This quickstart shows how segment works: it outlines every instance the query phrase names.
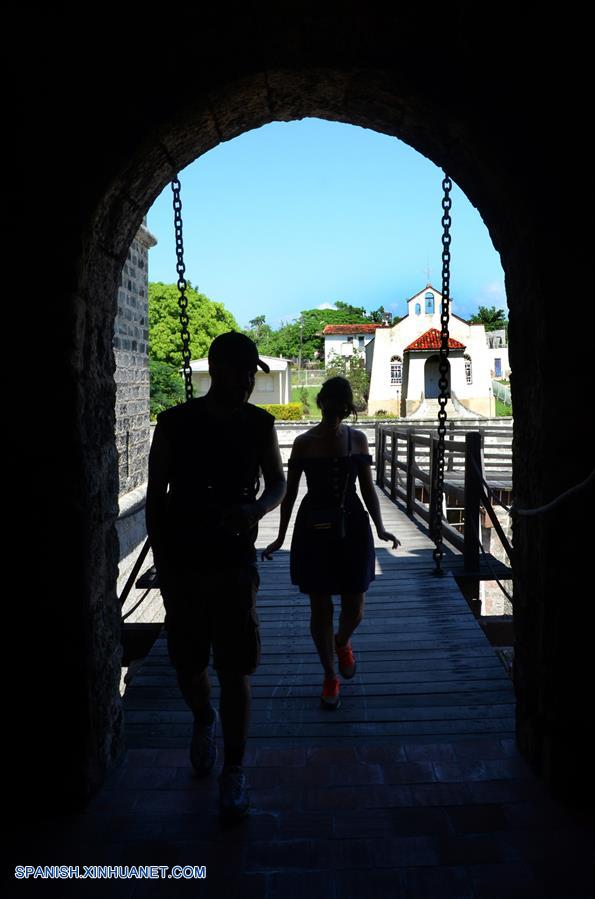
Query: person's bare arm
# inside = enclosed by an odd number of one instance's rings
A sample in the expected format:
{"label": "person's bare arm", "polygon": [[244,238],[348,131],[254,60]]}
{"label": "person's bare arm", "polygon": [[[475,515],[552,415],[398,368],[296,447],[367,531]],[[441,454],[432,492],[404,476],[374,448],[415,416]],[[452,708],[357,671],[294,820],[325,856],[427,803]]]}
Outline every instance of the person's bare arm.
{"label": "person's bare arm", "polygon": [[264,491],[254,504],[257,508],[258,519],[266,514],[276,508],[282,501],[286,492],[286,481],[276,432],[274,426],[271,431],[261,459],[261,468],[264,480]]}
{"label": "person's bare arm", "polygon": [[253,528],[262,517],[280,504],[285,494],[286,482],[276,432],[273,426],[261,454],[260,465],[264,480],[264,490],[260,497],[254,502],[230,507],[224,518],[224,525],[232,533],[241,533]]}
{"label": "person's bare arm", "polygon": [[[364,503],[376,527],[378,537],[382,540],[392,540],[395,549],[401,542],[392,534],[386,531],[383,524],[380,506],[377,493],[372,476],[372,470],[370,465],[360,466],[358,478],[361,492]],[[369,454],[369,450],[366,435],[359,431],[360,447],[359,452]]]}
{"label": "person's bare arm", "polygon": [[155,428],[149,456],[148,482],[146,500],[146,525],[155,563],[157,569],[165,564],[166,505],[166,498],[169,481],[170,463],[170,449],[169,444],[158,422]]}
{"label": "person's bare arm", "polygon": [[[274,542],[265,549],[262,554],[262,559],[271,559],[273,553],[282,547],[286,536],[289,523],[298,492],[301,475],[301,471],[288,467],[287,484],[285,496],[281,504],[280,513],[280,521],[278,535]],[[291,454],[290,460],[295,460],[299,458],[301,444],[299,436],[294,443]]]}

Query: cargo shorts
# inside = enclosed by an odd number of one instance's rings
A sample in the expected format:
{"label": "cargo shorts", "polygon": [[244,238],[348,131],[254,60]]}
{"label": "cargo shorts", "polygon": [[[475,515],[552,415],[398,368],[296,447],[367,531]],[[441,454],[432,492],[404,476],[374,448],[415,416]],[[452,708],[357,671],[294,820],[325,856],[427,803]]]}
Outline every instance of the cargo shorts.
{"label": "cargo shorts", "polygon": [[185,572],[178,570],[161,584],[161,592],[166,612],[165,622],[169,657],[174,668],[188,675],[198,674],[209,665],[211,647],[213,652],[213,668],[243,674],[252,674],[260,663],[261,650],[260,623],[256,608],[256,597],[260,581],[258,570],[253,564],[214,573]]}

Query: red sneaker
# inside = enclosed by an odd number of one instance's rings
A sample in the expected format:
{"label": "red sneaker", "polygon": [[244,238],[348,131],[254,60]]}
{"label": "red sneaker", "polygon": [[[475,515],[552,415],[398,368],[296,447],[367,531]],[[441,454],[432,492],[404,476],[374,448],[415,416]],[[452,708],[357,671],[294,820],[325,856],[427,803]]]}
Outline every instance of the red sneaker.
{"label": "red sneaker", "polygon": [[340,686],[339,681],[337,677],[327,677],[325,676],[321,698],[321,704],[323,708],[335,709],[340,706],[339,688]]}
{"label": "red sneaker", "polygon": [[341,647],[337,643],[337,635],[335,635],[335,647],[338,658],[339,670],[343,678],[348,679],[353,678],[356,672],[356,662],[350,642]]}

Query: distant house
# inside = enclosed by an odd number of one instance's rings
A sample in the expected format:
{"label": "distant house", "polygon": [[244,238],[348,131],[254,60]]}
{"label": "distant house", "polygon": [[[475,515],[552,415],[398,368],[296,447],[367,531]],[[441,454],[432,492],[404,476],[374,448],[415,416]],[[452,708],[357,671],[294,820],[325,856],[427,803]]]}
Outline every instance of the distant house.
{"label": "distant house", "polygon": [[374,337],[375,331],[384,325],[372,323],[370,324],[348,324],[326,325],[323,331],[325,343],[324,351],[325,357],[325,368],[331,363],[333,356],[352,356],[354,350],[365,357],[365,348]]}
{"label": "distant house", "polygon": [[[260,358],[267,363],[271,372],[267,374],[258,367],[255,379],[255,388],[248,402],[256,405],[275,404],[285,404],[291,402],[291,376],[290,361],[282,358],[266,356],[261,354]],[[191,361],[192,381],[195,396],[202,396],[208,391],[211,381],[208,362],[207,358]]]}
{"label": "distant house", "polygon": [[[366,346],[366,366],[371,375],[368,406],[368,413],[373,414],[380,409],[406,417],[415,414],[425,400],[435,400],[439,395],[439,361],[442,294],[429,284],[407,301],[407,315],[392,327],[376,329],[374,337]],[[450,388],[453,401],[457,400],[469,412],[487,416],[495,414],[491,382],[498,369],[503,374],[509,373],[507,348],[499,345],[502,332],[491,332],[487,335],[483,324],[470,323],[452,312],[452,300],[450,304],[449,349]]]}
{"label": "distant house", "polygon": [[506,333],[505,329],[494,330],[486,333],[486,337],[492,362],[491,368],[494,378],[509,378],[510,371]]}

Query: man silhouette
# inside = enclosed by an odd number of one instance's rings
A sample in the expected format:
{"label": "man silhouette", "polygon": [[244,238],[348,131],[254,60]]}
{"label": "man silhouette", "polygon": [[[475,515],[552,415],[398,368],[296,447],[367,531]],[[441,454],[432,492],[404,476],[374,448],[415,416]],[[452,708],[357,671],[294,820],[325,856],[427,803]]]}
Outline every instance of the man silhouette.
{"label": "man silhouette", "polygon": [[[220,710],[224,747],[224,763],[219,779],[221,813],[239,818],[250,809],[242,765],[249,725],[251,692],[249,679],[260,660],[260,633],[255,601],[259,583],[255,546],[258,520],[281,503],[285,493],[285,479],[272,415],[247,402],[254,388],[257,366],[269,373],[252,340],[238,332],[228,332],[214,339],[208,355],[211,386],[206,395],[159,413],[150,452],[146,512],[147,527],[165,607],[168,651],[183,696],[194,715],[190,757],[198,776],[206,776],[215,765],[217,710],[211,705],[208,667],[211,645],[220,688]],[[257,499],[260,470],[264,478],[264,493]]]}

